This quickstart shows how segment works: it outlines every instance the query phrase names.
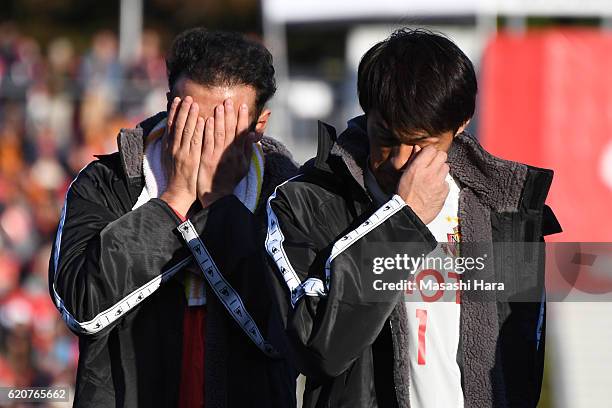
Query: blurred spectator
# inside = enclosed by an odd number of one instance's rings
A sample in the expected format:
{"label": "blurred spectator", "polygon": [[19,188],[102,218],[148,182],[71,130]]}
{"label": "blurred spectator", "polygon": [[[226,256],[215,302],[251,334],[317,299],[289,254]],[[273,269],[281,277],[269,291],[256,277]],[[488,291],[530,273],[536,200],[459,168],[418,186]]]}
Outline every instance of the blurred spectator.
{"label": "blurred spectator", "polygon": [[26,294],[16,292],[7,298],[0,309],[0,323],[5,330],[2,347],[3,352],[0,358],[0,386],[9,387],[43,387],[51,385],[52,381],[51,375],[39,367],[36,357],[36,351],[33,346],[33,339],[34,333],[32,324],[35,318],[35,311]]}
{"label": "blurred spectator", "polygon": [[109,136],[105,125],[115,112],[120,96],[122,81],[123,69],[119,63],[117,52],[117,41],[113,33],[103,31],[94,36],[91,50],[84,58],[81,66],[79,79],[82,92],[82,102],[80,108],[80,124],[85,143],[104,147],[104,139]]}
{"label": "blurred spectator", "polygon": [[152,31],[144,31],[139,55],[127,66],[121,66],[117,56],[117,38],[111,31],[102,31],[93,36],[90,49],[80,56],[69,39],[63,38],[52,39],[44,49],[31,38],[20,33],[16,26],[10,23],[0,23],[0,386],[23,386],[72,385],[75,379],[78,351],[77,338],[67,329],[49,296],[47,274],[49,258],[60,213],[68,186],[79,170],[93,159],[94,154],[108,153],[116,149],[116,136],[120,128],[131,126],[144,117],[165,109],[166,71],[158,34]]}
{"label": "blurred spectator", "polygon": [[52,40],[48,48],[47,55],[48,62],[45,77],[28,91],[26,109],[27,113],[28,133],[31,138],[36,140],[39,133],[46,132],[56,146],[58,152],[65,154],[74,138],[73,124],[74,116],[74,100],[77,95],[74,82],[75,70],[74,52],[71,44],[68,39],[61,38]]}
{"label": "blurred spectator", "polygon": [[165,61],[162,54],[159,35],[153,31],[148,30],[143,32],[142,39],[142,44],[139,57],[128,67],[126,77],[128,80],[128,86],[124,87],[124,93],[122,99],[126,105],[124,111],[128,112],[128,115],[139,115],[143,109],[145,116],[151,115],[157,113],[161,107],[165,107],[166,103],[166,90],[167,90]]}

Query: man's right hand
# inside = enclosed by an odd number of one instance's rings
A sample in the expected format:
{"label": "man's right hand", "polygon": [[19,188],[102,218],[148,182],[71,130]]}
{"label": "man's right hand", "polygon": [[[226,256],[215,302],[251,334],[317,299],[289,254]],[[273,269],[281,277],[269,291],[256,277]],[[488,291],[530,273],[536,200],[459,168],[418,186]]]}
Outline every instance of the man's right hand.
{"label": "man's right hand", "polygon": [[201,155],[205,121],[199,115],[199,107],[189,95],[181,101],[177,96],[173,101],[168,116],[166,131],[163,142],[163,163],[168,179],[167,187],[160,197],[177,212],[185,216],[196,199],[198,169]]}
{"label": "man's right hand", "polygon": [[427,224],[434,220],[441,210],[449,192],[449,186],[445,179],[450,170],[447,161],[447,153],[438,150],[432,146],[427,146],[421,150],[420,146],[414,146],[412,156],[409,160],[408,166],[401,177],[397,189],[397,193],[424,223]]}

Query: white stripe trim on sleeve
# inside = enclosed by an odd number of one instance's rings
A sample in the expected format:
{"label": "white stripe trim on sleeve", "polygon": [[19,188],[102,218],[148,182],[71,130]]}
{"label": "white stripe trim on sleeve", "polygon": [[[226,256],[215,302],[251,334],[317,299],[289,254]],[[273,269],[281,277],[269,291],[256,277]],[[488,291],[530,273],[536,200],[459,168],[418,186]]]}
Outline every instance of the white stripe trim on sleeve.
{"label": "white stripe trim on sleeve", "polygon": [[327,296],[324,285],[322,280],[318,278],[309,278],[303,282],[296,288],[292,297],[292,303],[294,307],[297,302],[302,296],[323,297]]}
{"label": "white stripe trim on sleeve", "polygon": [[63,301],[58,294],[55,288],[55,282],[53,285],[53,290],[56,306],[60,312],[63,319],[69,327],[78,332],[85,334],[94,334],[102,330],[117,320],[156,291],[160,287],[162,282],[166,280],[193,260],[189,257],[184,259],[172,267],[129,294],[111,307],[103,311],[90,320],[85,322],[80,322],[75,319],[65,307]]}
{"label": "white stripe trim on sleeve", "polygon": [[267,207],[268,225],[265,246],[268,253],[273,259],[288,287],[292,306],[294,307],[302,296],[327,296],[321,279],[315,278],[309,278],[305,282],[301,282],[300,278],[291,264],[283,246],[285,238],[281,230],[278,219],[271,207],[271,202],[277,195],[277,190],[285,184],[301,176],[301,174],[289,179],[276,187],[273,193],[267,200]]}
{"label": "white stripe trim on sleeve", "polygon": [[331,278],[331,262],[343,251],[403,208],[406,204],[400,196],[395,195],[357,228],[343,237],[333,245],[331,253],[325,264],[325,285],[319,278],[308,278],[305,282],[301,282],[291,263],[284,249],[283,244],[285,238],[281,230],[278,219],[271,207],[271,201],[276,197],[278,188],[300,176],[298,175],[277,186],[267,203],[268,226],[265,244],[267,252],[271,256],[282,275],[290,292],[291,303],[294,308],[301,296],[326,296],[330,286]]}
{"label": "white stripe trim on sleeve", "polygon": [[367,234],[383,223],[392,216],[401,210],[406,204],[402,198],[396,194],[389,201],[384,204],[359,226],[338,240],[333,246],[330,255],[325,264],[325,288],[329,291],[331,280],[331,263],[337,256]]}

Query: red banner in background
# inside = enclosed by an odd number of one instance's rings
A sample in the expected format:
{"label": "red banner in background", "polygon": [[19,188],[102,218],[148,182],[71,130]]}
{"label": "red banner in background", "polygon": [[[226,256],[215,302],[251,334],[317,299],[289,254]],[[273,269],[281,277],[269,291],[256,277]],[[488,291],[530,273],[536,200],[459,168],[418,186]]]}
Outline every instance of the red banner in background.
{"label": "red banner in background", "polygon": [[552,236],[551,241],[612,241],[612,34],[602,31],[576,30],[531,31],[525,34],[501,34],[494,39],[486,50],[481,67],[479,119],[479,137],[486,149],[500,157],[554,170],[555,176],[547,202],[552,207],[564,230],[563,234]]}

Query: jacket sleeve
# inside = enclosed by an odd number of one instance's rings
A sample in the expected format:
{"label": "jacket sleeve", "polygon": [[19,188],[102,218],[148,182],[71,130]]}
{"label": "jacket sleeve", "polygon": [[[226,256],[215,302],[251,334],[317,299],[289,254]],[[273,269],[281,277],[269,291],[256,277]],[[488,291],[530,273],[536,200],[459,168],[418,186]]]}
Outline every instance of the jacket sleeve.
{"label": "jacket sleeve", "polygon": [[95,161],[82,171],[69,188],[61,215],[50,261],[49,283],[52,299],[70,328],[78,334],[94,335],[105,331],[123,316],[158,289],[164,280],[169,277],[188,262],[187,251],[179,251],[182,247],[180,236],[174,231],[180,220],[163,200],[153,199],[136,209],[123,214],[117,194],[102,174],[107,168]]}
{"label": "jacket sleeve", "polygon": [[[95,162],[80,173],[69,189],[62,213],[50,262],[49,283],[52,298],[69,327],[79,335],[98,335],[106,332],[159,288],[168,279],[194,259],[189,244],[181,234],[180,226],[185,225],[163,200],[153,199],[134,210],[121,214],[117,192],[107,186],[108,180],[100,175],[105,169]],[[253,340],[259,341],[262,349],[269,346],[265,338],[269,315],[269,302],[262,296],[265,285],[262,273],[264,259],[257,244],[259,231],[254,215],[234,196],[230,195],[219,200],[205,210],[201,208],[189,217],[188,222],[204,246],[219,273],[242,307],[240,314],[250,324],[242,327]]]}
{"label": "jacket sleeve", "polygon": [[427,228],[399,196],[395,196],[358,225],[354,226],[338,238],[325,238],[326,223],[334,223],[333,211],[321,210],[322,218],[320,222],[315,221],[314,209],[306,194],[287,194],[284,189],[281,185],[268,201],[268,230],[265,249],[269,255],[270,274],[274,293],[280,308],[286,333],[293,350],[295,362],[299,370],[308,376],[325,377],[335,377],[346,371],[365,349],[373,343],[402,295],[402,291],[387,291],[379,293],[375,300],[371,295],[373,277],[371,269],[362,268],[362,254],[371,243],[405,242],[414,243],[407,252],[414,251],[414,256],[426,254],[436,246],[436,241]]}

